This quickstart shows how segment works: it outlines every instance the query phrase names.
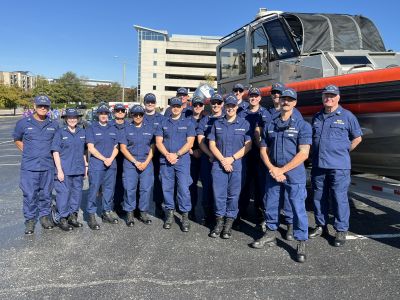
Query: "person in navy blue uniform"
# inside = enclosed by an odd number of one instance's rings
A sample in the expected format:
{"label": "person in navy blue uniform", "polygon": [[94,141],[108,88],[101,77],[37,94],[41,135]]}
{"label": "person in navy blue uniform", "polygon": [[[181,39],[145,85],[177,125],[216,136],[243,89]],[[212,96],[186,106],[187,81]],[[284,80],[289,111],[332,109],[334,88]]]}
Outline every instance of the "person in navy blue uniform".
{"label": "person in navy blue uniform", "polygon": [[163,227],[166,229],[170,229],[174,220],[174,214],[175,206],[174,195],[175,183],[177,190],[177,199],[179,210],[182,214],[181,229],[183,232],[187,232],[191,229],[188,215],[191,210],[191,203],[189,187],[192,183],[190,175],[190,156],[189,151],[193,146],[195,135],[195,129],[193,121],[183,115],[182,99],[174,97],[170,100],[171,110],[171,116],[163,120],[156,132],[156,145],[161,154],[160,161],[160,170],[161,180],[164,197],[164,206],[167,212],[166,220]]}
{"label": "person in navy blue uniform", "polygon": [[231,231],[233,222],[237,216],[238,212],[238,202],[243,180],[242,175],[242,159],[251,148],[252,142],[249,122],[244,119],[237,116],[238,104],[237,98],[233,95],[229,95],[225,100],[225,116],[215,121],[208,136],[210,149],[215,158],[212,169],[212,182],[215,201],[215,208],[216,224],[214,228],[210,233],[210,237],[214,238],[219,237],[222,231],[222,238],[227,239],[231,238]]}
{"label": "person in navy blue uniform", "polygon": [[[284,217],[285,222],[287,225],[287,230],[285,235],[285,239],[290,241],[294,240],[293,231],[293,212],[289,201],[287,193],[282,186],[281,199],[281,205]],[[281,82],[277,82],[271,85],[271,98],[273,105],[267,109],[271,116],[280,113],[280,97],[282,93],[287,87]],[[303,118],[300,112],[294,107],[293,112],[298,118]],[[261,128],[264,128],[264,124]]]}
{"label": "person in navy blue uniform", "polygon": [[[182,103],[182,115],[186,117],[190,117],[193,113],[193,111],[192,107],[188,105],[189,99],[188,91],[186,88],[182,87],[181,87],[177,89],[176,97],[181,99]],[[170,105],[166,110],[164,114],[164,116],[168,118],[169,117],[171,116],[171,103]]]}
{"label": "person in navy blue uniform", "polygon": [[152,195],[152,191],[154,179],[153,165],[152,161],[154,149],[154,133],[155,131],[153,123],[147,123],[143,122],[145,111],[141,105],[134,105],[130,110],[132,121],[125,127],[124,132],[120,138],[120,149],[124,156],[124,166],[123,177],[126,194],[125,200],[123,204],[123,208],[127,214],[126,224],[131,228],[134,224],[134,213],[137,203],[137,191],[139,191],[139,208],[140,214],[139,219],[149,226],[152,222],[148,215],[150,199]]}
{"label": "person in navy blue uniform", "polygon": [[322,100],[324,108],[312,118],[312,124],[313,129],[312,160],[312,166],[311,179],[314,196],[313,197],[316,228],[310,231],[310,238],[314,238],[323,234],[328,234],[327,223],[328,221],[329,199],[331,195],[333,203],[333,213],[335,218],[334,227],[336,231],[336,236],[333,245],[339,247],[345,244],[347,232],[349,227],[350,210],[348,196],[348,188],[350,184],[350,173],[351,169],[350,152],[356,148],[362,140],[362,132],[357,119],[351,112],[343,108],[339,105],[340,95],[340,91],[338,87],[334,85],[328,85],[323,92]]}
{"label": "person in navy blue uniform", "polygon": [[[124,156],[120,151],[116,158],[117,169],[116,178],[116,182],[114,192],[114,208],[115,212],[121,215],[123,212],[122,203],[124,200],[124,189],[122,177],[123,172],[123,168]],[[123,134],[122,133],[128,122],[125,120],[126,114],[126,109],[124,103],[118,103],[114,105],[113,114],[114,118],[111,122],[118,130],[119,134]]]}
{"label": "person in navy blue uniform", "polygon": [[[163,196],[161,182],[159,177],[160,175],[160,153],[155,146],[153,153],[154,182],[153,191],[153,200],[155,204],[155,215],[161,218],[165,218],[164,212],[162,206],[163,202]],[[156,111],[156,96],[152,93],[147,93],[144,97],[144,103],[145,109],[144,122],[153,125],[155,131],[165,117],[163,115]]]}
{"label": "person in navy blue uniform", "polygon": [[34,98],[35,110],[34,114],[18,121],[13,133],[13,138],[17,148],[22,151],[22,157],[20,177],[20,187],[23,193],[23,212],[25,220],[25,234],[33,234],[38,215],[43,229],[52,229],[54,226],[50,218],[51,196],[54,180],[54,164],[51,152],[51,144],[58,127],[58,123],[47,117],[51,103],[49,98],[43,94]]}
{"label": "person in navy blue uniform", "polygon": [[[192,208],[189,214],[189,218],[193,221],[196,221],[196,216],[195,211],[198,201],[198,188],[197,184],[200,177],[202,151],[199,146],[198,140],[195,138],[192,149],[189,150],[191,162],[190,167],[190,172],[193,183],[189,187],[191,198]],[[197,134],[197,129],[201,120],[205,117],[206,113],[204,110],[204,100],[196,96],[192,101],[193,114],[190,118],[193,122]]]}
{"label": "person in navy blue uniform", "polygon": [[269,125],[265,127],[260,154],[262,159],[268,170],[266,184],[266,194],[264,198],[265,213],[267,230],[263,237],[253,242],[251,246],[258,249],[264,247],[265,244],[272,244],[276,243],[276,232],[279,226],[279,210],[281,202],[282,186],[288,194],[289,201],[292,207],[294,215],[294,238],[299,241],[297,248],[297,262],[305,262],[306,258],[305,242],[308,238],[308,219],[305,207],[305,200],[307,195],[306,188],[306,174],[304,165],[304,161],[308,158],[310,149],[312,132],[310,124],[298,117],[292,112],[297,102],[297,94],[295,90],[288,88],[284,90],[280,99],[281,103],[280,114],[275,114]]}
{"label": "person in navy blue uniform", "polygon": [[263,211],[263,204],[264,188],[260,187],[265,184],[265,169],[261,161],[259,153],[260,141],[260,129],[255,130],[264,123],[269,123],[271,118],[270,114],[265,108],[260,106],[261,96],[261,91],[257,88],[251,88],[248,93],[249,97],[249,106],[240,112],[239,116],[245,119],[249,122],[252,139],[252,148],[243,163],[244,182],[243,185],[239,200],[239,216],[245,218],[247,215],[247,211],[250,201],[250,197],[253,197],[254,201],[254,207],[256,215],[256,223],[260,225],[264,222]]}
{"label": "person in navy blue uniform", "polygon": [[98,122],[93,123],[86,131],[87,145],[90,154],[89,165],[89,186],[88,201],[86,210],[88,214],[88,224],[91,229],[99,231],[100,227],[96,220],[97,203],[96,198],[101,186],[102,189],[102,207],[103,211],[102,216],[103,221],[114,224],[118,224],[118,218],[113,210],[113,200],[116,176],[116,169],[117,167],[115,159],[118,153],[118,145],[119,133],[117,128],[109,122],[108,118],[110,111],[106,104],[102,104],[97,108]]}
{"label": "person in navy blue uniform", "polygon": [[204,213],[204,225],[210,225],[214,222],[215,216],[214,203],[214,199],[212,187],[212,176],[210,176],[212,168],[212,164],[215,159],[214,155],[209,148],[208,136],[215,121],[223,117],[223,98],[220,94],[216,93],[210,97],[211,111],[211,115],[207,115],[201,119],[196,130],[197,138],[199,146],[202,151],[200,171],[200,177],[202,184],[202,205]]}
{"label": "person in navy blue uniform", "polygon": [[67,108],[64,115],[62,116],[65,120],[65,126],[59,128],[54,137],[51,148],[56,168],[54,187],[56,194],[56,206],[55,221],[63,231],[69,231],[76,227],[83,227],[82,223],[78,222],[77,218],[82,198],[83,180],[84,176],[87,176],[88,164],[85,153],[86,139],[85,129],[80,128],[78,125],[80,115],[75,108]]}
{"label": "person in navy blue uniform", "polygon": [[244,93],[244,87],[242,84],[238,83],[233,86],[232,92],[238,100],[238,107],[237,114],[246,109],[249,107],[249,103],[243,99]]}

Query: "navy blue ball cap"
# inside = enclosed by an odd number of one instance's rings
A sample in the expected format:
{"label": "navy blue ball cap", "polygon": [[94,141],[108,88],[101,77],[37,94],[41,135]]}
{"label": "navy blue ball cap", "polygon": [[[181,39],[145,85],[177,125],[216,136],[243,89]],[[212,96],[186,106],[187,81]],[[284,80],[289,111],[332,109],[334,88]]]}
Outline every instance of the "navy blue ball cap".
{"label": "navy blue ball cap", "polygon": [[174,97],[170,99],[170,106],[177,105],[182,106],[182,100],[178,97]]}
{"label": "navy blue ball cap", "polygon": [[181,87],[177,89],[177,95],[188,95],[188,90],[186,89],[187,88]]}
{"label": "navy blue ball cap", "polygon": [[110,111],[108,105],[104,104],[100,104],[97,109],[97,113],[101,113],[103,112],[110,113]]}
{"label": "navy blue ball cap", "polygon": [[232,90],[234,90],[239,89],[244,90],[244,86],[242,84],[238,83],[234,85]]}
{"label": "navy blue ball cap", "polygon": [[261,96],[261,92],[259,88],[254,87],[250,89],[248,93],[248,95],[254,95]]}
{"label": "navy blue ball cap", "polygon": [[213,94],[210,100],[211,101],[223,101],[223,98],[220,94],[216,93],[214,94]]}
{"label": "navy blue ball cap", "polygon": [[44,95],[39,95],[34,98],[34,103],[37,105],[41,105],[50,106],[51,104],[51,102],[48,96]]}
{"label": "navy blue ball cap", "polygon": [[80,117],[81,115],[76,108],[67,108],[65,111],[64,115],[61,117]]}
{"label": "navy blue ball cap", "polygon": [[228,95],[225,99],[225,105],[231,104],[236,105],[238,104],[238,98],[237,100],[236,96],[232,95]]}
{"label": "navy blue ball cap", "polygon": [[340,95],[340,91],[338,87],[335,85],[329,85],[327,86],[326,86],[322,93],[325,94],[331,94]]}
{"label": "navy blue ball cap", "polygon": [[117,103],[116,105],[115,103],[114,110],[114,111],[119,110],[126,110],[125,106],[123,106],[125,105],[121,103]]}
{"label": "navy blue ball cap", "polygon": [[193,104],[199,103],[204,104],[204,100],[202,98],[198,97],[194,97],[192,100],[192,104],[195,105]]}
{"label": "navy blue ball cap", "polygon": [[281,94],[285,89],[286,88],[284,84],[280,82],[278,82],[274,83],[271,87],[271,92],[274,91],[279,91]]}
{"label": "navy blue ball cap", "polygon": [[140,113],[143,114],[145,113],[145,109],[140,105],[133,105],[130,109],[130,114],[136,114]]}
{"label": "navy blue ball cap", "polygon": [[152,93],[147,93],[144,97],[144,103],[151,102],[156,102],[156,96]]}
{"label": "navy blue ball cap", "polygon": [[286,88],[282,93],[281,97],[289,97],[294,99],[297,100],[297,93],[294,89],[290,88]]}

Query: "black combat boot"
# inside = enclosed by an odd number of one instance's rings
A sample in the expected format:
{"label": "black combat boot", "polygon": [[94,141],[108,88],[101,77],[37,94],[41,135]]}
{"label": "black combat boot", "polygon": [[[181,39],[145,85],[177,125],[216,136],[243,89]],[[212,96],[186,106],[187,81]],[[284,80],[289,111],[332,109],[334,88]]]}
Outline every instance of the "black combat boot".
{"label": "black combat boot", "polygon": [[36,221],[33,219],[31,219],[25,222],[25,233],[26,235],[30,235],[34,233],[35,225]]}
{"label": "black combat boot", "polygon": [[78,223],[77,216],[78,215],[75,211],[75,213],[70,214],[68,218],[68,223],[74,227],[78,228],[83,226],[83,224],[79,222]]}
{"label": "black combat boot", "polygon": [[181,226],[181,230],[184,232],[188,232],[190,229],[189,214],[188,212],[184,212],[183,214],[182,212]]}
{"label": "black combat boot", "polygon": [[309,232],[309,237],[310,239],[318,237],[318,236],[327,235],[329,234],[327,226],[323,225],[317,225],[316,227]]}
{"label": "black combat boot", "polygon": [[118,224],[118,218],[113,211],[104,211],[102,215],[103,222],[107,222],[113,224]]}
{"label": "black combat boot", "polygon": [[40,218],[40,222],[43,228],[49,230],[49,229],[53,229],[54,225],[53,223],[48,216],[44,216]]}
{"label": "black combat boot", "polygon": [[297,246],[297,261],[301,263],[304,263],[306,260],[306,241],[299,241],[298,245]]}
{"label": "black combat boot", "polygon": [[224,226],[222,233],[222,237],[223,239],[227,239],[231,238],[232,232],[232,227],[234,220],[233,218],[226,218]]}
{"label": "black combat boot", "polygon": [[334,242],[334,246],[336,247],[340,247],[344,245],[346,241],[347,232],[345,231],[338,231],[336,234]]}
{"label": "black combat boot", "polygon": [[134,221],[134,213],[132,210],[131,212],[127,212],[126,215],[126,225],[129,227],[133,227],[135,222]]}
{"label": "black combat boot", "polygon": [[216,224],[214,228],[211,232],[209,236],[213,238],[216,238],[220,236],[222,229],[223,231],[224,221],[224,217],[220,216],[216,217]]}
{"label": "black combat boot", "polygon": [[73,228],[68,222],[66,218],[61,218],[59,223],[58,226],[64,231],[69,231],[73,230]]}
{"label": "black combat boot", "polygon": [[140,213],[139,220],[145,224],[147,225],[151,225],[152,223],[152,221],[148,215],[147,212],[141,211]]}
{"label": "black combat boot", "polygon": [[293,241],[294,239],[293,228],[293,224],[288,224],[287,226],[287,230],[286,234],[285,239],[289,241]]}
{"label": "black combat boot", "polygon": [[260,249],[267,245],[271,246],[276,244],[276,231],[272,231],[267,228],[267,230],[263,236],[259,239],[254,241],[251,245],[253,248]]}
{"label": "black combat boot", "polygon": [[163,226],[164,229],[170,229],[172,225],[174,222],[174,210],[168,210],[166,214],[166,219]]}
{"label": "black combat boot", "polygon": [[88,218],[88,222],[87,222],[90,229],[95,230],[99,230],[100,228],[99,224],[98,224],[96,219],[95,214],[89,214]]}

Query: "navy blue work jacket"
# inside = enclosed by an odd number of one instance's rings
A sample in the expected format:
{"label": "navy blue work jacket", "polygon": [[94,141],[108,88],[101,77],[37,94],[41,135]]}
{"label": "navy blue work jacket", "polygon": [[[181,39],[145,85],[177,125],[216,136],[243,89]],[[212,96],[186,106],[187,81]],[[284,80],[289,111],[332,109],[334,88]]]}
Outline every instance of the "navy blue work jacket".
{"label": "navy blue work jacket", "polygon": [[362,132],[357,119],[351,112],[339,106],[334,112],[330,114],[324,119],[323,109],[315,115],[312,120],[313,135],[312,152],[312,161],[313,167],[316,167],[330,169],[351,169],[350,153],[351,141],[356,138],[362,136]]}
{"label": "navy blue work jacket", "polygon": [[65,175],[83,175],[85,172],[85,162],[83,157],[84,155],[86,139],[86,134],[85,129],[76,126],[75,133],[70,131],[66,125],[65,127],[59,128],[56,133],[53,140],[51,150],[55,152],[59,152],[61,163],[62,169]]}
{"label": "navy blue work jacket", "polygon": [[59,126],[57,121],[54,121],[48,118],[43,121],[38,121],[32,116],[21,119],[18,121],[14,130],[13,135],[14,141],[23,141],[23,148],[21,166],[21,170],[36,171],[45,171],[54,168],[54,163],[51,151],[51,145],[55,134]]}

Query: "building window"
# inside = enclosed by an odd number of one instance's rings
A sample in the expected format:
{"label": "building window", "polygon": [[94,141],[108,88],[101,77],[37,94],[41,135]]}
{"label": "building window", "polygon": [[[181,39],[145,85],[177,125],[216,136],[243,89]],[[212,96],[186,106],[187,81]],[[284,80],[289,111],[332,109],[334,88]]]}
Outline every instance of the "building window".
{"label": "building window", "polygon": [[153,51],[153,53],[157,53],[157,48],[154,48]]}
{"label": "building window", "polygon": [[157,74],[155,73],[153,73],[153,78],[157,78]]}
{"label": "building window", "polygon": [[157,61],[153,61],[153,66],[157,66]]}
{"label": "building window", "polygon": [[156,90],[156,86],[153,86],[153,90]]}

